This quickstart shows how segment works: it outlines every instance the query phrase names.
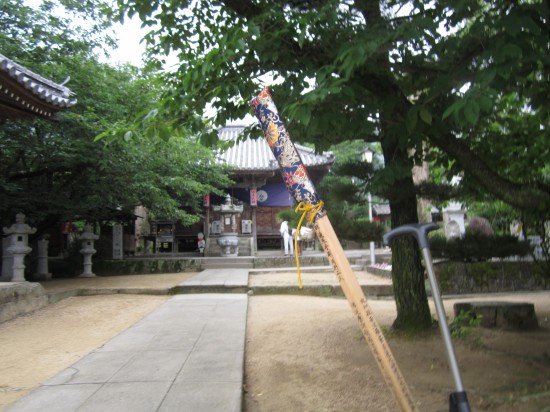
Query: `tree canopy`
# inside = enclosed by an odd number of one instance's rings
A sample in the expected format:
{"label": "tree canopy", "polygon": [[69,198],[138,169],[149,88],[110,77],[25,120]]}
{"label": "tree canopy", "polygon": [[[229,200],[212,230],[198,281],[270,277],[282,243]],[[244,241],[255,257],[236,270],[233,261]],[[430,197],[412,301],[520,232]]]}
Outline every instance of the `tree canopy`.
{"label": "tree canopy", "polygon": [[[152,55],[176,54],[181,65],[164,77],[169,87],[159,104],[158,123],[200,134],[204,143],[216,140],[215,128],[231,119],[242,119],[249,112],[248,101],[259,92],[261,83],[270,82],[274,98],[295,140],[314,143],[319,151],[337,143],[359,139],[368,142],[380,142],[385,166],[374,175],[369,190],[384,193],[390,202],[393,226],[417,222],[416,193],[411,174],[412,166],[427,156],[443,168],[446,177],[462,175],[462,185],[473,192],[487,193],[514,206],[548,215],[550,200],[548,168],[549,19],[548,3],[543,1],[480,1],[316,0],[199,0],[185,1],[117,0],[119,18],[136,15],[152,29],[147,38]],[[411,239],[398,239],[393,248],[394,287],[399,317],[394,325],[430,323],[420,259]],[[208,123],[196,120],[208,114],[211,107],[216,110]],[[163,63],[162,57],[151,60],[159,69]]]}
{"label": "tree canopy", "polygon": [[[133,140],[126,143],[122,141],[94,141],[98,134],[132,120],[152,107],[163,87],[151,73],[126,65],[115,67],[98,61],[97,50],[104,38],[104,28],[109,24],[97,21],[97,25],[81,32],[72,32],[71,14],[59,16],[51,12],[54,2],[45,2],[42,8],[37,9],[21,6],[12,1],[2,0],[0,27],[9,28],[0,32],[0,48],[11,58],[43,76],[59,82],[69,78],[67,85],[75,94],[78,103],[68,110],[59,113],[54,121],[11,121],[0,123],[0,214],[4,227],[10,224],[16,212],[23,211],[31,224],[38,226],[40,233],[65,221],[84,220],[90,222],[101,222],[132,215],[136,206],[146,206],[156,217],[180,220],[184,225],[196,222],[200,217],[198,207],[203,194],[217,190],[218,185],[229,182],[222,167],[215,162],[211,151],[193,141],[179,138]],[[65,6],[75,6],[79,16],[99,17],[99,10],[87,3],[64,1]]]}
{"label": "tree canopy", "polygon": [[[275,97],[297,139],[314,143],[320,151],[338,142],[360,138],[369,141],[380,141],[383,126],[400,147],[417,148],[417,161],[423,153],[422,142],[428,141],[430,157],[446,166],[449,176],[464,175],[463,184],[474,190],[487,192],[519,208],[547,211],[550,203],[548,177],[548,117],[549,11],[547,2],[409,1],[250,1],[165,1],[161,3],[145,0],[118,0],[122,13],[138,14],[145,24],[155,29],[147,36],[152,51],[178,54],[180,68],[166,77],[173,87],[163,100],[163,108],[187,128],[199,126],[193,117],[204,114],[209,104],[217,109],[212,122],[222,126],[228,119],[243,118],[248,111],[247,102],[265,79],[272,78]],[[379,177],[386,185],[411,169],[389,164]],[[386,119],[381,113],[393,113]]]}

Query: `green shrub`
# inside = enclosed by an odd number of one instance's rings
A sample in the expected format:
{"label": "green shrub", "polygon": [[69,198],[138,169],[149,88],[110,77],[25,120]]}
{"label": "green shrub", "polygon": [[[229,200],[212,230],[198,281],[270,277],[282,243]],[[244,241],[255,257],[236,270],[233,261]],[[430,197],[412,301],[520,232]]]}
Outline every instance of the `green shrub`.
{"label": "green shrub", "polygon": [[479,327],[481,323],[482,317],[481,315],[476,315],[474,312],[461,310],[460,312],[451,323],[449,327],[452,337],[458,339],[464,339],[470,335],[472,328]]}
{"label": "green shrub", "polygon": [[337,222],[335,226],[335,230],[338,234],[339,237],[360,242],[367,241],[381,241],[384,231],[384,227],[374,222],[370,222],[368,218],[358,218],[356,219],[343,219]]}
{"label": "green shrub", "polygon": [[442,236],[430,236],[430,248],[433,257],[453,260],[466,261],[484,261],[493,258],[504,258],[512,256],[527,256],[530,252],[530,248],[527,241],[519,241],[516,237],[508,235],[490,237],[477,234],[467,233],[464,237],[452,239],[448,241]]}

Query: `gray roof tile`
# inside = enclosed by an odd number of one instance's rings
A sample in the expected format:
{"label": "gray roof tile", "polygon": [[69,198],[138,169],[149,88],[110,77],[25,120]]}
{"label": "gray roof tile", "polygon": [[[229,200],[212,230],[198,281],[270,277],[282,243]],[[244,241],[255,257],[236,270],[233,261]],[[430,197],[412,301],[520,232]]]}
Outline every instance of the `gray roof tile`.
{"label": "gray roof tile", "polygon": [[[32,113],[36,115],[51,116],[52,113],[69,107],[76,104],[76,99],[72,98],[74,94],[70,89],[63,85],[58,84],[39,75],[13,61],[0,53],[0,73],[4,79],[0,84],[0,92],[3,96],[3,101],[12,101],[11,106],[22,112]],[[16,84],[29,91],[27,99],[21,92],[16,90]],[[49,105],[49,109],[44,108]]]}
{"label": "gray roof tile", "polygon": [[[243,171],[265,171],[278,170],[279,166],[265,139],[261,138],[254,139],[249,138],[236,144],[217,156],[220,160]],[[304,164],[307,168],[316,167],[331,166],[334,162],[334,156],[331,152],[315,153],[314,149],[309,148],[301,145],[294,144]],[[245,127],[243,126],[226,126],[218,130],[219,138],[226,141],[237,139],[242,133]]]}

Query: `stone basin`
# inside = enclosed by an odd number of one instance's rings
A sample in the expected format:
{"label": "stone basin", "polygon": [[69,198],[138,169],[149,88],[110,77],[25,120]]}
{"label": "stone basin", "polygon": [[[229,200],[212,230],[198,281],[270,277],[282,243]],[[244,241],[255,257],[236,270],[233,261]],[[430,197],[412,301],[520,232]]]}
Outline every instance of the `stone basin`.
{"label": "stone basin", "polygon": [[224,257],[233,257],[238,256],[239,239],[236,233],[222,233],[217,240],[217,244],[220,246],[221,250],[220,256]]}

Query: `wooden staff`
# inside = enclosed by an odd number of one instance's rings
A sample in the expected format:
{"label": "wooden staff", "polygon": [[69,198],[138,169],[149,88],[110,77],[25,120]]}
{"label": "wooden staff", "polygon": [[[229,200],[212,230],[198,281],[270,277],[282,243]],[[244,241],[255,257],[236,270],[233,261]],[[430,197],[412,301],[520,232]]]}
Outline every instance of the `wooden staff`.
{"label": "wooden staff", "polygon": [[417,411],[414,401],[386,340],[378,324],[337,237],[300,157],[291,140],[279,115],[268,88],[266,87],[250,102],[256,116],[259,120],[268,144],[273,152],[279,164],[283,179],[290,193],[299,204],[306,205],[305,210],[310,221],[314,223],[314,229],[328,258],[331,263],[340,283],[341,287],[359,322],[361,329],[374,356],[386,382],[403,411]]}

